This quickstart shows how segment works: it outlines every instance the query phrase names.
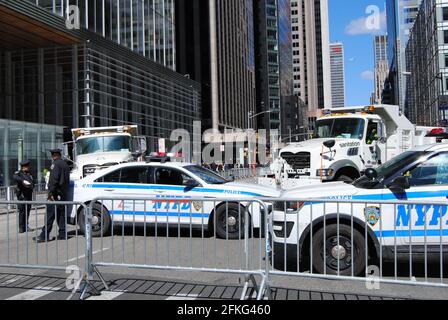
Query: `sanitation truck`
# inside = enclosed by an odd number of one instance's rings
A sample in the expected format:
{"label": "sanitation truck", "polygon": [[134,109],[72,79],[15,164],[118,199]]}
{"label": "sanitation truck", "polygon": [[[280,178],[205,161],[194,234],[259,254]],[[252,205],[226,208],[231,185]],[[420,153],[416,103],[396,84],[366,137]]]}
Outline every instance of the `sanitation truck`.
{"label": "sanitation truck", "polygon": [[260,184],[280,185],[284,189],[290,189],[296,187],[324,182],[339,181],[351,182],[360,177],[366,169],[376,167],[404,152],[416,146],[435,143],[437,139],[426,137],[435,128],[419,127],[412,124],[400,111],[398,106],[386,105],[349,107],[324,110],[324,115],[316,121],[313,139],[298,143],[291,143],[281,150],[278,157],[271,166],[271,170],[275,173],[275,178],[260,178]]}
{"label": "sanitation truck", "polygon": [[72,130],[73,141],[65,146],[72,145],[72,155],[73,167],[71,175],[72,182],[81,179],[100,170],[119,164],[137,160],[143,157],[147,150],[147,145],[145,137],[138,136],[138,127],[135,125],[124,125],[126,126],[90,128],[80,128]]}

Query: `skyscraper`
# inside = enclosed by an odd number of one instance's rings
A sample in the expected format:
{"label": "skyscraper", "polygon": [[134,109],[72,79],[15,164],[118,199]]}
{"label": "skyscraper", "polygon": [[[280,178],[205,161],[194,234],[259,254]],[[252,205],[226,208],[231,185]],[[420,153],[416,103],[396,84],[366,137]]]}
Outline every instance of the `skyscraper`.
{"label": "skyscraper", "polygon": [[107,39],[111,40],[171,69],[175,70],[176,65],[175,56],[175,15],[174,0],[61,0],[29,0],[60,16],[64,16],[68,5],[77,5],[80,10],[81,27],[85,28]]}
{"label": "skyscraper", "polygon": [[399,105],[402,111],[404,111],[406,102],[406,84],[407,78],[406,73],[406,61],[405,52],[410,32],[418,12],[422,0],[386,0],[388,46],[388,50],[387,54],[389,63],[390,64],[387,90],[389,90],[388,96],[390,101],[386,101],[387,103]]}
{"label": "skyscraper", "polygon": [[[168,149],[171,145],[169,139],[173,130],[181,128],[193,133],[193,122],[201,119],[201,89],[198,83],[175,72],[175,45],[173,36],[172,1],[122,0],[38,0],[0,0],[0,139],[5,147],[0,152],[0,170],[6,174],[16,171],[18,140],[19,135],[24,139],[24,157],[31,160],[36,178],[42,183],[42,170],[49,167],[48,156],[44,151],[62,144],[66,140],[70,139],[69,128],[89,126],[114,126],[126,124],[138,124],[140,134],[148,137],[149,151],[157,150],[158,139],[166,139]],[[79,5],[80,21],[79,29],[67,28],[67,4]]]}
{"label": "skyscraper", "polygon": [[375,81],[374,83],[375,87],[372,98],[372,103],[378,104],[382,104],[382,95],[387,77],[389,72],[389,64],[387,54],[387,35],[379,35],[374,37],[374,48],[375,72]]}
{"label": "skyscraper", "polygon": [[177,12],[175,17],[179,27],[177,32],[178,62],[177,70],[202,84],[204,105],[203,110],[203,126],[207,128],[224,129],[244,129],[249,125],[254,128],[255,120],[248,121],[249,113],[255,111],[255,70],[254,23],[253,0],[176,0]]}
{"label": "skyscraper", "polygon": [[405,115],[415,124],[423,126],[448,126],[448,55],[445,48],[448,44],[448,6],[448,0],[422,0],[421,8],[412,29],[406,51],[406,59],[408,75]]}
{"label": "skyscraper", "polygon": [[281,110],[291,105],[287,102],[293,93],[292,37],[290,0],[278,0],[272,1],[260,0],[254,2],[255,21],[254,25],[255,29],[255,35],[257,107],[258,113],[268,112],[257,117],[258,128],[271,130],[281,130],[283,120]]}
{"label": "skyscraper", "polygon": [[344,52],[344,48],[342,43],[331,43],[330,46],[331,77],[332,99],[332,108],[338,108],[345,107],[345,73]]}
{"label": "skyscraper", "polygon": [[331,85],[330,62],[329,39],[328,0],[291,0],[293,40],[294,92],[308,105],[309,113],[309,117],[313,120],[320,115],[319,109],[326,108],[331,108],[332,104],[331,97]]}

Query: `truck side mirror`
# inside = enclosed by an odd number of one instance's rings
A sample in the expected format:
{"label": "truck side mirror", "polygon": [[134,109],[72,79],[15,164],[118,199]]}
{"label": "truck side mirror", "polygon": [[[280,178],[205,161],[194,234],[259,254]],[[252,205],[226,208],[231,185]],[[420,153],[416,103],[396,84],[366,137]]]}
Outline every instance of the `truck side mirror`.
{"label": "truck side mirror", "polygon": [[138,153],[140,155],[136,156],[139,157],[146,153],[147,151],[147,144],[146,137],[138,136],[132,138],[132,151],[133,155]]}
{"label": "truck side mirror", "polygon": [[410,189],[410,182],[408,177],[400,176],[395,179],[389,184],[387,186],[391,191],[395,191],[402,192],[405,190]]}
{"label": "truck side mirror", "polygon": [[326,148],[331,149],[336,145],[336,141],[334,140],[327,140],[329,141],[325,141],[323,144]]}

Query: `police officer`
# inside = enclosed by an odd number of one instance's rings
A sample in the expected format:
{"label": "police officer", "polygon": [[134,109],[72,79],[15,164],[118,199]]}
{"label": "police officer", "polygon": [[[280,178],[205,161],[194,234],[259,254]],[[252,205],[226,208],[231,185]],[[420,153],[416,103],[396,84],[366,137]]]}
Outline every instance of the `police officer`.
{"label": "police officer", "polygon": [[[34,182],[33,177],[30,172],[30,161],[27,160],[20,163],[21,169],[14,173],[13,179],[15,183],[15,189],[18,202],[19,201],[33,201],[33,196]],[[30,231],[32,231],[29,227],[28,223],[31,210],[31,204],[18,204],[19,218],[19,233],[24,233]]]}
{"label": "police officer", "polygon": [[[62,150],[58,149],[50,150],[53,161],[50,171],[50,175],[48,185],[48,201],[57,203],[60,202],[67,201],[68,197],[70,181],[70,170],[68,165],[62,158]],[[58,240],[67,240],[66,235],[66,224],[67,220],[66,217],[69,213],[66,206],[54,204],[47,206],[46,224],[43,228],[40,236],[34,239],[35,241],[40,242],[53,241],[54,239],[49,239],[55,218],[57,218],[58,228]]]}

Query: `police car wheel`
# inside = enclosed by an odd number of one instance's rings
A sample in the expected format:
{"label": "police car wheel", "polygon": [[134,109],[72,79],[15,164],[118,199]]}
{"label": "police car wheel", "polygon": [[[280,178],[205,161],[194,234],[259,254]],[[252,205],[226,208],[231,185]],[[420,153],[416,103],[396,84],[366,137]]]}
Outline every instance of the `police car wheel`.
{"label": "police car wheel", "polygon": [[[100,237],[109,234],[111,226],[111,219],[108,210],[98,204],[95,204],[92,209],[92,237]],[[79,219],[79,227],[83,233],[85,229],[85,215],[82,209]]]}
{"label": "police car wheel", "polygon": [[218,238],[225,239],[229,239],[233,240],[240,239],[244,239],[245,212],[245,208],[241,207],[236,204],[230,204],[226,205],[220,206],[216,212],[215,226],[216,230],[216,234]]}
{"label": "police car wheel", "polygon": [[[351,227],[344,225],[340,225],[339,230],[339,241],[338,236],[337,224],[332,225],[328,225],[325,233],[323,228],[317,231],[313,238],[313,265],[315,270],[320,274],[324,274],[326,268],[326,274],[331,275],[351,276],[353,266],[353,274],[357,276],[361,275],[365,269],[365,243],[364,236],[354,228],[353,233],[353,244],[352,242]],[[326,238],[324,247],[324,233]],[[324,262],[324,254],[326,258]]]}

